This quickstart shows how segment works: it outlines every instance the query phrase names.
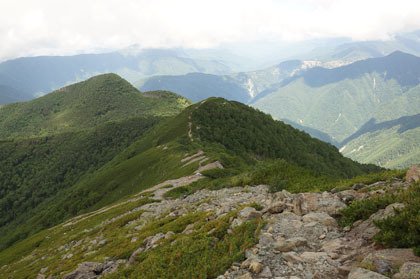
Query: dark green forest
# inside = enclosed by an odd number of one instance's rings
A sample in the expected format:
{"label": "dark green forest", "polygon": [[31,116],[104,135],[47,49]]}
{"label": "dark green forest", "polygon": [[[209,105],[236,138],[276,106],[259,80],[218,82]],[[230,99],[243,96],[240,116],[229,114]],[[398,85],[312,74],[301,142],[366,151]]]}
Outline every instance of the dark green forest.
{"label": "dark green forest", "polygon": [[212,98],[198,105],[199,109],[192,111],[192,118],[195,135],[205,144],[218,143],[224,146],[229,150],[239,154],[249,154],[255,159],[278,158],[325,175],[335,177],[348,178],[366,173],[379,171],[381,169],[374,165],[362,165],[342,156],[334,146],[311,137],[307,134],[292,127],[280,121],[273,120],[271,116],[240,103],[219,98]]}

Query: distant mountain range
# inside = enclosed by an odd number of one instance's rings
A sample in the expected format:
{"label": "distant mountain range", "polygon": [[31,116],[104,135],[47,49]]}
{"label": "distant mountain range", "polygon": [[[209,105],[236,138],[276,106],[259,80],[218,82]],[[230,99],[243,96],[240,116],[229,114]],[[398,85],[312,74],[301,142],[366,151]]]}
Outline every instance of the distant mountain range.
{"label": "distant mountain range", "polygon": [[144,50],[128,49],[123,51],[101,54],[86,54],[71,56],[47,56],[22,58],[6,61],[0,64],[0,104],[28,100],[64,86],[103,73],[117,73],[132,82],[154,75],[179,75],[194,72],[221,74],[232,72],[235,68],[234,62],[227,61],[217,57],[200,55],[196,52],[191,55],[184,51],[178,50],[164,50],[156,49]]}
{"label": "distant mountain range", "polygon": [[[281,80],[295,73],[294,70],[319,66],[330,68],[342,66],[364,59],[381,57],[398,50],[415,55],[420,55],[420,31],[395,35],[393,39],[381,41],[354,42],[344,38],[315,40],[286,45],[274,43],[268,47],[266,43],[252,44],[252,51],[246,49],[246,45],[226,45],[222,47],[213,49],[140,49],[137,45],[118,51],[100,54],[86,54],[71,56],[49,56],[20,58],[0,63],[0,105],[12,102],[28,100],[69,84],[84,80],[95,75],[112,72],[118,74],[138,87],[144,86],[156,88],[155,81],[146,81],[147,77],[162,75],[184,75],[190,73],[199,73],[221,75],[237,73],[229,76],[239,82],[239,86],[247,90],[251,99]],[[195,89],[193,99],[204,99],[214,95],[204,94],[197,94]],[[261,69],[262,65],[279,65],[267,67],[263,70],[247,72],[251,69]],[[200,77],[206,82],[209,77]],[[241,94],[235,92],[230,95]],[[185,79],[191,80],[189,76]]]}

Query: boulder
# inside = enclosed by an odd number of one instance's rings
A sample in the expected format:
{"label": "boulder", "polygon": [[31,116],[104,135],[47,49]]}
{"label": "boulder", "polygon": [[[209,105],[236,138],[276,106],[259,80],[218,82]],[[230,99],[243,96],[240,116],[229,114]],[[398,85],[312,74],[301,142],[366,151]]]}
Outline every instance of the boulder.
{"label": "boulder", "polygon": [[325,242],[322,246],[322,250],[329,254],[335,253],[337,254],[341,254],[343,250],[345,250],[348,248],[345,242],[342,238],[337,238]]}
{"label": "boulder", "polygon": [[406,182],[411,183],[419,181],[420,177],[420,167],[418,165],[414,165],[407,171],[406,176]]}
{"label": "boulder", "polygon": [[136,260],[136,256],[145,250],[145,249],[141,247],[142,248],[139,248],[133,252],[130,256],[127,265],[126,263],[127,268],[128,266],[132,266],[135,262]]}
{"label": "boulder", "polygon": [[305,238],[299,237],[294,237],[296,238],[291,238],[287,240],[280,240],[272,244],[274,250],[280,252],[288,252],[292,250],[296,247],[298,247],[303,246],[307,244],[307,240]]}
{"label": "boulder", "polygon": [[281,202],[275,202],[277,203],[273,203],[268,209],[268,212],[272,214],[275,214],[283,212],[286,208],[287,207],[285,203]]}
{"label": "boulder", "polygon": [[146,247],[145,250],[148,250],[157,246],[158,246],[158,241],[165,238],[165,234],[161,233],[159,233],[153,236],[147,237],[143,242],[143,243],[145,246]]}
{"label": "boulder", "polygon": [[79,264],[77,269],[67,274],[62,277],[64,279],[94,279],[98,278],[97,276],[101,274],[104,270],[105,266],[105,264],[96,262],[83,262]]}
{"label": "boulder", "polygon": [[402,265],[406,262],[420,263],[420,257],[414,256],[412,249],[405,249],[394,248],[390,249],[386,249],[374,251],[365,257],[361,263],[362,265],[366,265],[374,267],[376,272],[383,274],[391,274],[396,272],[398,267]]}
{"label": "boulder", "polygon": [[388,279],[390,278],[383,275],[366,269],[358,267],[359,268],[353,268],[350,273],[348,277],[348,279]]}
{"label": "boulder", "polygon": [[339,210],[347,206],[341,201],[339,197],[331,193],[325,192],[323,193],[302,193],[297,195],[294,202],[294,212],[298,215],[303,215],[307,214],[311,212],[324,212],[330,215],[330,216],[334,216],[339,214]]}
{"label": "boulder", "polygon": [[353,190],[357,191],[361,189],[362,189],[368,185],[361,183],[357,183],[353,185],[352,188]]}
{"label": "boulder", "polygon": [[367,241],[371,241],[374,235],[375,235],[381,230],[373,224],[373,220],[380,220],[390,216],[394,216],[395,214],[394,208],[402,208],[405,206],[400,203],[395,203],[390,205],[389,205],[384,209],[382,209],[371,215],[369,219],[362,221],[360,220],[354,223],[354,228],[349,232],[348,237],[356,239],[362,239]]}
{"label": "boulder", "polygon": [[252,275],[250,274],[252,273],[247,272],[237,277],[234,278],[236,279],[253,279]]}
{"label": "boulder", "polygon": [[267,266],[265,266],[259,274],[259,276],[258,274],[259,278],[272,278],[272,276],[273,276],[271,271],[269,267]]}
{"label": "boulder", "polygon": [[302,217],[302,221],[306,223],[314,222],[318,222],[324,225],[328,226],[332,226],[337,227],[338,225],[335,219],[328,215],[327,213],[323,212],[312,212],[307,214]]}
{"label": "boulder", "polygon": [[250,221],[254,219],[260,218],[262,214],[252,207],[246,207],[239,212],[237,217],[243,221]]}
{"label": "boulder", "polygon": [[303,252],[300,256],[304,261],[310,263],[314,264],[318,262],[324,258],[325,259],[329,256],[324,252]]}
{"label": "boulder", "polygon": [[419,279],[420,277],[420,263],[406,262],[401,267],[398,273],[393,276],[393,279]]}
{"label": "boulder", "polygon": [[249,271],[255,274],[257,274],[261,272],[263,267],[262,268],[262,264],[256,261],[254,261],[250,263],[249,267]]}
{"label": "boulder", "polygon": [[288,262],[293,263],[291,264],[296,264],[302,262],[303,260],[302,258],[298,256],[296,252],[284,252],[286,253],[282,253],[282,258]]}

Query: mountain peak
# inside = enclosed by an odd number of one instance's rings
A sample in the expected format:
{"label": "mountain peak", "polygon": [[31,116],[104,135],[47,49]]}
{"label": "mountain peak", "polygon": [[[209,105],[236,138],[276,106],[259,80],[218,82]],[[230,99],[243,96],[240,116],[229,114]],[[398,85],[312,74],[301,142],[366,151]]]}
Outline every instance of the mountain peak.
{"label": "mountain peak", "polygon": [[94,127],[102,123],[119,120],[142,115],[152,115],[167,116],[177,114],[182,109],[189,105],[190,101],[178,95],[168,92],[151,92],[146,96],[128,82],[116,74],[110,73],[93,77],[85,81],[64,87],[44,96],[25,103],[18,103],[6,105],[0,110],[0,118],[4,119],[0,124],[0,133],[3,138],[26,136],[42,136],[67,131]]}

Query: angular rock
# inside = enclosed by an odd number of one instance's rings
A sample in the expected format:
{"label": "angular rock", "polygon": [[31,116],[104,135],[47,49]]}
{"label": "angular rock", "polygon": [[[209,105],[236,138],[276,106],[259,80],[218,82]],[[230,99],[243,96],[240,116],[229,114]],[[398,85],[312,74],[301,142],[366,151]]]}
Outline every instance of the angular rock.
{"label": "angular rock", "polygon": [[420,177],[420,167],[418,165],[414,165],[407,171],[406,176],[406,182],[411,183],[419,181]]}
{"label": "angular rock", "polygon": [[286,204],[282,202],[278,202],[274,203],[269,207],[268,212],[272,214],[275,214],[283,212],[286,208]]}
{"label": "angular rock", "polygon": [[309,263],[315,264],[323,258],[327,258],[329,256],[324,252],[303,252],[300,256],[303,260]]}
{"label": "angular rock", "polygon": [[281,254],[282,258],[288,262],[293,263],[291,264],[296,264],[302,262],[303,260],[302,258],[298,256],[296,252],[286,252]]}
{"label": "angular rock", "polygon": [[327,226],[332,226],[337,227],[338,225],[335,219],[328,215],[327,213],[323,212],[318,213],[314,212],[312,212],[307,214],[302,217],[303,222],[307,223],[312,222],[319,222]]}
{"label": "angular rock", "polygon": [[153,236],[147,237],[143,242],[143,243],[146,247],[145,250],[148,250],[157,246],[157,242],[160,240],[165,238],[165,234],[161,233],[159,233]]}
{"label": "angular rock", "polygon": [[252,273],[247,272],[246,273],[237,277],[234,278],[237,279],[253,279],[252,275],[250,274]]}
{"label": "angular rock", "polygon": [[126,266],[129,267],[127,266],[131,266],[135,263],[136,259],[136,256],[145,250],[145,249],[141,247],[142,248],[139,248],[132,253],[129,258],[128,262]]}
{"label": "angular rock", "polygon": [[394,216],[395,214],[394,208],[402,208],[405,206],[400,203],[395,203],[390,205],[389,205],[384,209],[382,209],[375,213],[370,216],[369,219],[363,221],[359,220],[353,224],[354,228],[349,232],[348,237],[356,239],[362,239],[367,241],[371,241],[374,235],[375,235],[381,230],[373,224],[373,220],[380,220],[390,216]]}
{"label": "angular rock", "polygon": [[251,262],[249,266],[249,271],[255,274],[257,274],[261,272],[263,267],[262,268],[262,264],[256,261],[252,262]]}
{"label": "angular rock", "polygon": [[352,189],[356,191],[364,188],[368,185],[360,183],[359,183],[357,183],[353,185],[352,188]]}
{"label": "angular rock", "polygon": [[348,248],[342,238],[337,238],[325,242],[322,246],[322,250],[329,254],[332,253],[336,253],[340,254],[341,252],[347,248]]}
{"label": "angular rock", "polygon": [[311,212],[324,212],[330,215],[330,216],[334,216],[339,214],[339,210],[347,206],[341,201],[339,197],[331,193],[325,192],[321,194],[319,193],[302,193],[297,195],[294,206],[295,213],[299,215],[303,215],[307,214]]}
{"label": "angular rock", "polygon": [[299,247],[307,244],[307,240],[304,238],[300,237],[297,237],[286,240],[281,240],[276,242],[272,244],[273,249],[280,252],[288,252],[292,250],[296,247]]}
{"label": "angular rock", "polygon": [[272,278],[272,276],[273,276],[271,271],[269,267],[267,266],[265,266],[259,274],[259,278]]}
{"label": "angular rock", "polygon": [[245,208],[238,212],[238,218],[244,221],[250,221],[254,219],[260,218],[262,214],[255,209],[256,208],[250,207],[245,207]]}
{"label": "angular rock", "polygon": [[361,263],[363,265],[375,266],[375,271],[382,274],[388,274],[397,272],[397,267],[400,266],[406,262],[420,263],[420,257],[414,256],[412,249],[402,249],[395,248],[391,249],[386,249],[375,251],[366,256]]}
{"label": "angular rock", "polygon": [[381,274],[362,268],[358,268],[360,267],[356,268],[353,268],[350,273],[348,277],[348,279],[389,279],[389,277],[387,277]]}
{"label": "angular rock", "polygon": [[398,273],[393,276],[393,279],[419,279],[420,277],[420,263],[406,262],[401,267]]}
{"label": "angular rock", "polygon": [[105,264],[96,262],[83,262],[79,264],[77,269],[67,274],[62,277],[64,279],[91,279],[97,278],[97,275],[99,275],[103,272],[105,268]]}

